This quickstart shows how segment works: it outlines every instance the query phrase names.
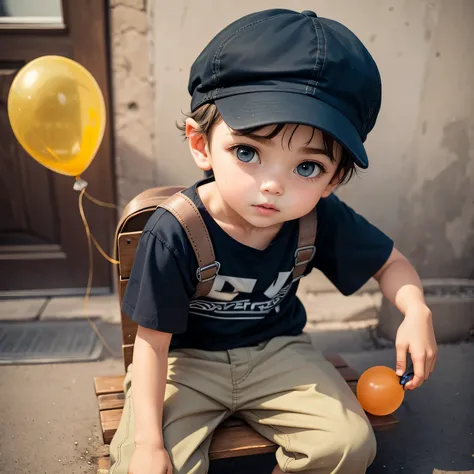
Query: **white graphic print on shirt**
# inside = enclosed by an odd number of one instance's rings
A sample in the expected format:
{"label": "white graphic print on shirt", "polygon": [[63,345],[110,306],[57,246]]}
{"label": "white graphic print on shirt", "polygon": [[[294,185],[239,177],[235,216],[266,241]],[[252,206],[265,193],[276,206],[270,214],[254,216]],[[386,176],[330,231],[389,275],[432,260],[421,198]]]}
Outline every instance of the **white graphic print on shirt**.
{"label": "white graphic print on shirt", "polygon": [[[219,301],[195,300],[190,302],[190,314],[192,314],[217,319],[262,319],[273,310],[279,312],[279,304],[286,296],[291,286],[292,282],[284,286],[292,272],[280,272],[277,278],[267,289],[262,295],[269,299],[265,301],[257,301],[253,302],[249,299],[236,299],[240,294],[252,294],[257,280],[230,276],[217,275],[211,291],[207,297]],[[241,315],[238,317],[234,316],[237,314]]]}

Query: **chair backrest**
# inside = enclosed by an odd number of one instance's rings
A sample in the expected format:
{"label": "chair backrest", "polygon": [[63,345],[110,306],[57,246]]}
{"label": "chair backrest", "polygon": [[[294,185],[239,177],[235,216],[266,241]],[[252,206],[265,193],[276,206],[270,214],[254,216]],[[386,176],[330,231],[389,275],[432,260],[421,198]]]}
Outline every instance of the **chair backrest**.
{"label": "chair backrest", "polygon": [[[115,250],[119,263],[117,266],[118,274],[118,290],[121,306],[135,257],[136,249],[144,227],[146,223],[159,205],[172,195],[184,189],[184,187],[163,187],[150,189],[140,194],[131,201],[125,208],[116,230],[115,241]],[[130,319],[127,315],[121,312],[122,339],[122,350],[125,368],[125,370],[132,361],[133,353],[133,347],[137,330],[137,324]]]}

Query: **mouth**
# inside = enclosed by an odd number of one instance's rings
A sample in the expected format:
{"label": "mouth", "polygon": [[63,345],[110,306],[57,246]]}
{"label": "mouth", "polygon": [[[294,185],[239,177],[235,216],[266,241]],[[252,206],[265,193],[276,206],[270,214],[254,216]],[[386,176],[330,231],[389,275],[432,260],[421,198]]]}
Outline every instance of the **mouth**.
{"label": "mouth", "polygon": [[253,206],[262,212],[268,213],[272,213],[279,212],[279,210],[275,205],[266,203],[264,204],[253,205]]}

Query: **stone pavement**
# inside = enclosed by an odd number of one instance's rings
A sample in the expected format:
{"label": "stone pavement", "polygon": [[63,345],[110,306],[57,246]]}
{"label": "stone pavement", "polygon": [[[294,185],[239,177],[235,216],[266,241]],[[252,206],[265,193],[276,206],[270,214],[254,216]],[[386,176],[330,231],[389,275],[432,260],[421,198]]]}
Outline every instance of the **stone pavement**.
{"label": "stone pavement", "polygon": [[116,323],[120,323],[120,312],[118,296],[115,294],[101,296],[92,296],[89,302],[87,312],[84,306],[84,297],[78,297],[28,298],[22,299],[8,299],[0,300],[0,321],[19,321],[65,319],[85,318],[88,314],[91,317],[98,317],[107,322]]}
{"label": "stone pavement", "polygon": [[101,439],[96,398],[93,389],[93,376],[119,374],[122,368],[121,360],[106,359],[98,362],[69,364],[28,365],[16,366],[0,366],[0,374],[2,382],[0,393],[0,474],[97,474],[96,459],[104,450]]}

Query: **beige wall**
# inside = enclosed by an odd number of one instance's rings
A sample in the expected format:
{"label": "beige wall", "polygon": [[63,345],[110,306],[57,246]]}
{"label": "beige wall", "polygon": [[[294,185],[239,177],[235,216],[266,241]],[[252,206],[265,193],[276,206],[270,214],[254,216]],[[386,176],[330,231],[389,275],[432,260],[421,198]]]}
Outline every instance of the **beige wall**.
{"label": "beige wall", "polygon": [[[311,9],[324,16],[341,21],[355,32],[366,45],[379,65],[383,83],[383,104],[378,123],[366,143],[372,166],[361,177],[339,191],[341,197],[394,238],[397,244],[414,262],[424,276],[441,276],[474,277],[474,94],[472,85],[474,74],[474,56],[471,51],[474,40],[474,1],[468,0],[299,0],[243,0],[236,2],[225,0],[150,0],[145,10],[152,31],[147,51],[140,52],[151,59],[151,82],[154,87],[154,115],[144,126],[153,140],[147,153],[133,154],[139,144],[131,146],[121,168],[122,197],[124,201],[151,181],[161,184],[189,184],[201,175],[195,168],[174,124],[189,107],[187,85],[189,69],[196,56],[217,31],[241,15],[261,9],[279,7],[298,10]],[[141,133],[137,130],[129,139],[136,142]],[[141,0],[115,0],[119,3],[136,3]],[[128,90],[115,90],[118,95],[132,93]]]}
{"label": "beige wall", "polygon": [[111,0],[110,7],[112,86],[114,117],[114,141],[118,196],[119,204],[121,208],[138,193],[156,185],[157,180],[154,147],[155,128],[154,105],[154,72],[152,68],[153,42],[151,33],[153,29],[152,22],[153,18],[147,8],[146,0]]}

